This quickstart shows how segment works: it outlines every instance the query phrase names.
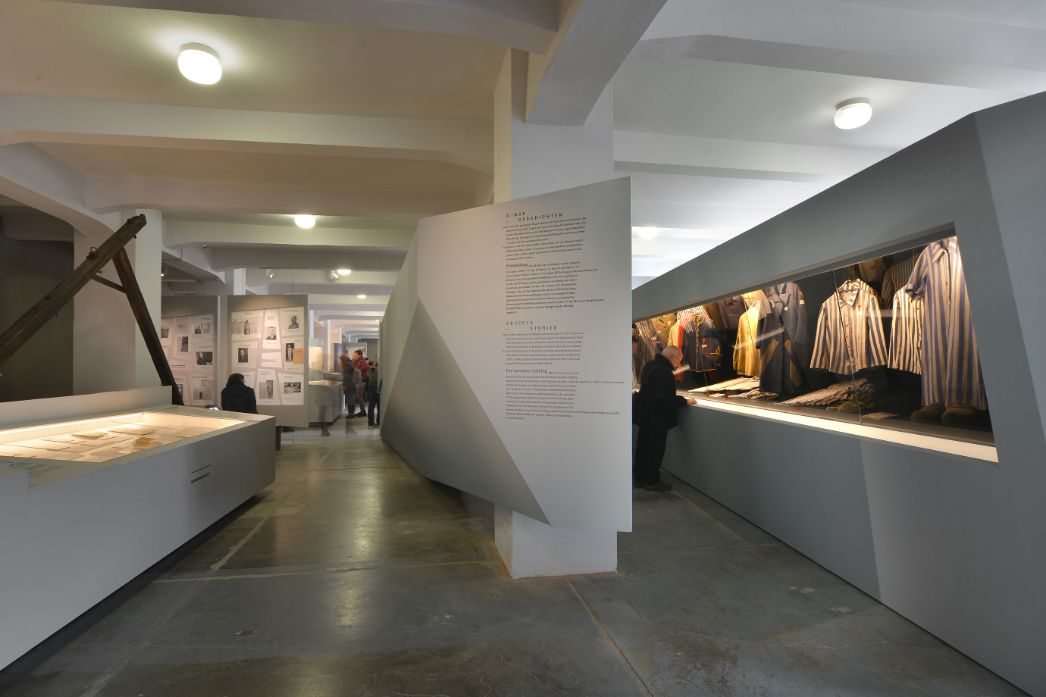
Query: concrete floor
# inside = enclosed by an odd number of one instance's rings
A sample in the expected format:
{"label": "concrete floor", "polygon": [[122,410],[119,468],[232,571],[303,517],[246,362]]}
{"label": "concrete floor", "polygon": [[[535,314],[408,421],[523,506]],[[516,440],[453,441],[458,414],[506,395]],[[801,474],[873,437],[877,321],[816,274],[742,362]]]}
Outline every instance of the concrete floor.
{"label": "concrete floor", "polygon": [[635,533],[620,535],[619,573],[521,581],[508,579],[492,542],[492,507],[419,477],[357,420],[326,439],[310,433],[287,434],[279,458],[276,484],[0,676],[0,691],[15,697],[240,697],[531,695],[782,695],[886,695],[1009,696],[1023,693],[685,484],[668,494],[635,493]]}

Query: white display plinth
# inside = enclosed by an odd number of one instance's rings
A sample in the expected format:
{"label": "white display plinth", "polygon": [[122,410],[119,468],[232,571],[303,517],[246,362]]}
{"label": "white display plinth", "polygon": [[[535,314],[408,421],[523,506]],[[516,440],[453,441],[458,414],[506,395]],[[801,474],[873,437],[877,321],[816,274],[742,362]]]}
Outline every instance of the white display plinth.
{"label": "white display plinth", "polygon": [[[5,667],[271,483],[275,475],[273,417],[170,406],[171,388],[147,388],[129,391],[0,404],[0,442],[23,444],[5,446],[10,450],[25,448],[27,434],[49,440],[34,457],[0,457],[0,668]],[[151,430],[143,442],[116,443],[104,453],[84,451],[92,459],[75,459],[82,443],[66,440],[74,432],[126,429],[128,419]],[[71,447],[54,451],[66,459],[47,456],[52,443]]]}
{"label": "white display plinth", "polygon": [[607,572],[615,572],[617,563],[617,535],[616,531],[596,530],[583,530],[552,527],[504,507],[495,506],[495,543],[512,578],[519,578]]}

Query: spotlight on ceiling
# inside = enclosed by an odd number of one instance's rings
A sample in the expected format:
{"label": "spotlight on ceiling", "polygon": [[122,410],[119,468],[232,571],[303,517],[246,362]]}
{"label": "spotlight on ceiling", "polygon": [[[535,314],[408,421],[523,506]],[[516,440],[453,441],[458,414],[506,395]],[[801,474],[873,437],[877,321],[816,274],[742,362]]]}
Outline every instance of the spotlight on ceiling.
{"label": "spotlight on ceiling", "polygon": [[356,297],[361,300],[366,299],[368,296],[365,294],[357,294]]}
{"label": "spotlight on ceiling", "polygon": [[186,79],[198,84],[209,85],[217,83],[222,78],[222,66],[217,52],[204,44],[192,43],[182,46],[178,59],[178,69]]}
{"label": "spotlight on ceiling", "polygon": [[658,228],[654,227],[634,227],[633,231],[640,239],[647,240],[651,240],[658,236]]}
{"label": "spotlight on ceiling", "polygon": [[272,279],[274,278],[274,272],[272,269],[268,269],[266,273],[267,277],[267,278]]}
{"label": "spotlight on ceiling", "polygon": [[340,275],[338,276],[346,276],[351,274],[351,269],[347,268],[340,268],[335,271]]}
{"label": "spotlight on ceiling", "polygon": [[328,271],[328,279],[331,281],[336,281],[340,279],[340,275],[338,271],[333,269]]}
{"label": "spotlight on ceiling", "polygon": [[293,216],[295,224],[302,229],[312,229],[316,223],[316,216],[309,214],[297,214]]}
{"label": "spotlight on ceiling", "polygon": [[834,118],[834,125],[841,130],[850,130],[862,127],[870,121],[873,112],[871,104],[867,99],[857,98],[843,101],[836,105],[836,110]]}

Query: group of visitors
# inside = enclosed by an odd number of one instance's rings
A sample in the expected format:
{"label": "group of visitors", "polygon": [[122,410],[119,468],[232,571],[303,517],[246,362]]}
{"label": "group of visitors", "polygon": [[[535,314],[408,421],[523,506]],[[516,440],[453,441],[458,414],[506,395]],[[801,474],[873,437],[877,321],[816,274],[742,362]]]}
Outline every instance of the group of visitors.
{"label": "group of visitors", "polygon": [[356,349],[351,356],[346,351],[340,358],[347,418],[367,416],[369,429],[380,426],[380,378],[379,367],[377,363],[365,357],[362,350]]}

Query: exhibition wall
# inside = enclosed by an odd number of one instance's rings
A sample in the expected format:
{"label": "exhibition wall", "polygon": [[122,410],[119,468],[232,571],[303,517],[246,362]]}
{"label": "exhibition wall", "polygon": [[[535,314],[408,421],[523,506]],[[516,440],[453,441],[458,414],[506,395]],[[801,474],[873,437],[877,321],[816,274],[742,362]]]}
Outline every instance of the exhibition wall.
{"label": "exhibition wall", "polygon": [[[23,400],[66,395],[73,393],[73,304],[69,303],[45,324],[30,341],[0,368],[0,401]],[[0,331],[4,331],[73,271],[73,245],[69,242],[43,241],[15,239],[8,235],[15,232],[5,217],[5,234],[0,235],[0,296],[5,300],[0,306]]]}
{"label": "exhibition wall", "polygon": [[308,376],[309,320],[307,295],[270,295],[266,296],[227,296],[227,307],[225,313],[227,346],[222,349],[228,356],[228,373],[237,372],[244,374],[246,384],[255,389],[259,413],[274,415],[278,426],[307,428],[310,423],[307,405],[308,395]]}
{"label": "exhibition wall", "polygon": [[1041,192],[1046,177],[1046,94],[974,114],[634,291],[633,318],[638,320],[840,267],[874,255],[884,255],[954,233],[961,244],[970,305],[995,443],[976,443],[945,436],[921,436],[858,424],[785,418],[774,411],[709,403],[687,408],[670,437],[664,467],[1030,693],[1046,696],[1046,672],[1042,667],[1046,635],[1046,505],[1046,363],[1040,355],[1046,340],[1040,304],[1046,288],[1040,265],[1046,257],[1046,199]]}
{"label": "exhibition wall", "polygon": [[221,345],[217,321],[219,314],[219,296],[164,296],[161,301],[161,313],[159,338],[175,379],[176,388],[180,391],[185,405],[199,406],[220,405],[220,392],[226,381],[219,378],[219,357]]}
{"label": "exhibition wall", "polygon": [[558,528],[611,531],[631,529],[629,360],[621,329],[628,321],[630,264],[629,181],[620,179],[421,220],[381,325],[382,438],[422,474]]}

